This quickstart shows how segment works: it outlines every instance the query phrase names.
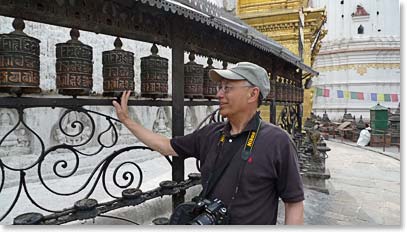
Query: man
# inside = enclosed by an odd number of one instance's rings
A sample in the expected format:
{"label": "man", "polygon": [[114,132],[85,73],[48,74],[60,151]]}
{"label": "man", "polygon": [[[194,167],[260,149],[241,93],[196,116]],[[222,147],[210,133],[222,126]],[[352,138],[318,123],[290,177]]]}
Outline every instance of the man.
{"label": "man", "polygon": [[363,146],[363,147],[368,145],[370,141],[371,137],[371,133],[370,135],[371,130],[370,126],[366,123],[365,125],[365,129],[363,129],[360,133],[359,137],[357,141],[357,145],[359,146]]}
{"label": "man", "polygon": [[220,114],[228,119],[226,123],[212,123],[191,134],[171,139],[153,133],[130,119],[127,110],[127,103],[130,92],[125,92],[121,100],[121,105],[113,101],[118,117],[125,126],[137,137],[148,146],[164,155],[174,155],[182,158],[195,157],[201,161],[202,186],[205,192],[213,175],[224,163],[228,162],[217,182],[207,195],[209,199],[218,198],[227,206],[230,217],[230,224],[276,224],[279,197],[284,201],[285,209],[285,224],[303,224],[303,207],[304,193],[298,166],[296,149],[288,134],[280,128],[269,123],[262,121],[257,110],[263,98],[267,96],[270,90],[269,79],[266,70],[259,66],[248,62],[241,62],[227,70],[210,70],[209,74],[212,80],[220,82],[217,94],[220,105]]}

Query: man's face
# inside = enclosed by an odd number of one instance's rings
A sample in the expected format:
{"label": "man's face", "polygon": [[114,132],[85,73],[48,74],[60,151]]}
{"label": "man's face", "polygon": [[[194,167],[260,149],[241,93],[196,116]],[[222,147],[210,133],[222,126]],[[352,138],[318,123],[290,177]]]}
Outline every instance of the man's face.
{"label": "man's face", "polygon": [[253,87],[251,84],[244,80],[230,81],[232,80],[222,80],[219,84],[218,88],[217,95],[216,95],[219,100],[220,104],[220,114],[224,117],[230,117],[246,109],[248,105],[248,100],[250,97],[250,93]]}

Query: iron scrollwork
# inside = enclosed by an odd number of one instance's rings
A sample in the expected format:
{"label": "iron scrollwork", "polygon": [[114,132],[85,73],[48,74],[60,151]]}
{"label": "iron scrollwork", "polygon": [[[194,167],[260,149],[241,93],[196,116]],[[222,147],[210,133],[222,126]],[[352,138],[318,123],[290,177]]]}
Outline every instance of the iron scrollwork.
{"label": "iron scrollwork", "polygon": [[[7,137],[23,126],[40,144],[38,155],[33,162],[25,167],[19,167],[13,163],[9,164],[0,158],[0,171],[1,175],[0,194],[4,193],[8,173],[14,173],[18,175],[16,195],[10,199],[11,204],[0,217],[0,222],[6,218],[17,204],[23,191],[31,203],[38,208],[53,215],[39,218],[37,214],[23,214],[13,220],[15,224],[29,223],[34,224],[38,221],[42,224],[59,224],[86,218],[82,215],[71,216],[72,212],[80,210],[76,208],[71,208],[60,210],[51,209],[38,201],[27,183],[27,177],[32,178],[34,174],[48,193],[58,197],[79,196],[75,194],[84,194],[83,199],[89,200],[100,182],[106,194],[116,201],[122,201],[130,196],[113,194],[109,187],[113,187],[128,190],[134,189],[139,190],[143,180],[143,173],[140,166],[132,160],[118,160],[117,157],[127,152],[139,150],[153,150],[145,146],[127,146],[112,152],[105,157],[97,165],[92,165],[93,169],[85,180],[75,189],[70,188],[70,191],[62,191],[49,184],[44,176],[51,173],[59,180],[68,180],[78,174],[81,157],[90,157],[100,154],[105,150],[117,144],[119,136],[116,126],[120,121],[110,116],[80,106],[66,107],[57,123],[58,135],[66,138],[55,145],[47,148],[43,139],[36,131],[29,126],[24,117],[25,111],[30,106],[17,106],[18,120],[15,124],[0,140],[0,148]],[[102,214],[118,207],[116,205],[111,207],[105,207],[97,212],[96,216],[103,216],[132,222],[129,220]],[[95,116],[103,117],[108,125],[96,132]],[[160,189],[161,193],[147,192],[142,194],[148,194],[140,202],[165,194],[171,194]],[[96,151],[88,151],[81,148],[96,140]],[[107,179],[112,177],[114,185],[107,185]],[[60,220],[49,220],[49,218],[59,219],[63,215],[67,216]],[[52,172],[44,172],[47,167],[52,168]],[[62,151],[64,151],[62,158],[56,156]],[[106,142],[103,137],[110,137],[110,142]],[[96,206],[102,206],[106,203],[96,203]],[[193,185],[200,184],[195,179]],[[130,205],[136,205],[132,201]],[[166,157],[170,164],[171,160]],[[188,182],[186,186],[192,185]],[[128,170],[131,166],[132,170]]]}

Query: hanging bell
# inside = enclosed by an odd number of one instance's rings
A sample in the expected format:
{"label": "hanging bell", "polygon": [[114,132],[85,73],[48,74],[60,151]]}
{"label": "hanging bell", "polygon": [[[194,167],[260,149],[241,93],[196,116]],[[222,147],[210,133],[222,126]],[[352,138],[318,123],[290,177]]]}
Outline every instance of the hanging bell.
{"label": "hanging bell", "polygon": [[184,65],[184,94],[185,98],[203,98],[203,74],[204,72],[203,65],[198,64],[194,61],[195,59],[195,55],[194,53],[190,53],[189,58],[190,61]]}
{"label": "hanging bell", "polygon": [[207,62],[208,66],[204,68],[204,72],[203,79],[204,80],[203,87],[203,91],[204,97],[208,99],[212,99],[216,98],[217,90],[216,86],[217,84],[216,82],[212,80],[209,76],[209,70],[214,69],[216,69],[212,66],[213,62],[211,58],[208,58]]}
{"label": "hanging bell", "polygon": [[40,51],[40,40],[27,35],[22,31],[25,27],[23,19],[15,18],[12,24],[15,31],[7,34],[0,34],[0,92],[15,93],[19,95],[23,93],[37,93],[41,92],[39,86],[40,76],[39,78],[40,64],[40,59],[39,55]]}
{"label": "hanging bell", "polygon": [[59,94],[78,96],[85,95],[89,95],[92,89],[93,85],[92,72],[93,74],[92,47],[84,44],[78,40],[80,35],[78,29],[71,29],[70,33],[71,39],[65,43],[60,43],[56,44],[56,86]]}
{"label": "hanging bell", "polygon": [[154,43],[150,50],[152,54],[149,56],[141,58],[141,96],[155,99],[156,98],[166,98],[168,95],[168,59],[158,56],[158,48]]}
{"label": "hanging bell", "polygon": [[126,51],[121,48],[123,44],[118,36],[114,42],[115,49],[108,51],[102,52],[103,76],[103,96],[110,96],[117,97],[121,96],[122,92],[126,90],[131,90],[133,95],[134,91],[134,53]]}

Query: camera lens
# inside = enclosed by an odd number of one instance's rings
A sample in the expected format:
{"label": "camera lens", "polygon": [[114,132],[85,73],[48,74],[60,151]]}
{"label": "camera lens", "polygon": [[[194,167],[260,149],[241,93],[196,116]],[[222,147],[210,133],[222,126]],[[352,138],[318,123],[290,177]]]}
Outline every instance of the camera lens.
{"label": "camera lens", "polygon": [[204,213],[195,218],[191,223],[190,221],[190,225],[215,225],[215,220],[212,216],[205,213]]}

